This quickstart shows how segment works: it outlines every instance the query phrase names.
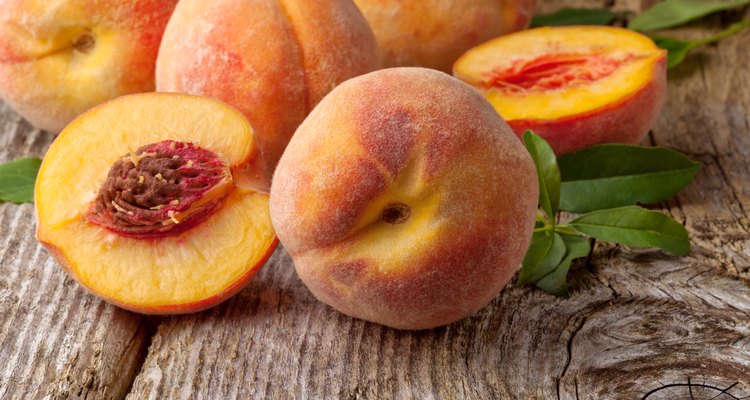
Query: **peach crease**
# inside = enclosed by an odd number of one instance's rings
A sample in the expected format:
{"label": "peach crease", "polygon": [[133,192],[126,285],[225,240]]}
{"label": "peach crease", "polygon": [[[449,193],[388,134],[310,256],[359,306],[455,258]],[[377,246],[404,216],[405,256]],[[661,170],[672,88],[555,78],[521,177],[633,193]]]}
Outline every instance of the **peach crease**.
{"label": "peach crease", "polygon": [[123,236],[138,239],[150,239],[179,234],[198,224],[214,212],[226,196],[232,184],[232,175],[227,162],[210,150],[196,146],[190,143],[166,140],[144,146],[122,157],[113,164],[86,216],[86,221]]}

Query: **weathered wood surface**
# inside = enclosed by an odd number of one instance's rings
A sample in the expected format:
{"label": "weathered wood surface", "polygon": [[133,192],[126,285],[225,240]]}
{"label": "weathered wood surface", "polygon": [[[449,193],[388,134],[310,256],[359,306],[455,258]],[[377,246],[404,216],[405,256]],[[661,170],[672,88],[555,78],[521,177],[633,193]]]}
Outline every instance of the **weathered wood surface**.
{"label": "weathered wood surface", "polygon": [[[398,398],[667,399],[684,398],[725,400],[750,396],[750,69],[750,30],[714,46],[708,47],[671,72],[668,104],[648,140],[678,149],[706,164],[694,183],[676,198],[659,207],[686,224],[695,246],[688,257],[676,258],[662,252],[597,244],[590,258],[571,274],[572,297],[561,300],[530,288],[506,288],[492,304],[471,317],[446,327],[420,332],[397,331],[346,317],[317,302],[299,281],[287,253],[280,248],[248,288],[224,304],[200,314],[159,319],[142,317],[110,306],[89,295],[65,275],[34,240],[33,206],[0,205],[0,399],[43,398],[131,399],[196,398]],[[4,105],[0,107],[0,162],[31,154],[41,155],[54,137],[32,129]],[[679,32],[687,37],[705,35],[743,16],[731,13]],[[556,9],[561,1],[542,3],[542,10]],[[613,4],[618,9],[639,7],[635,2]],[[576,3],[599,8],[603,3],[581,0]]]}
{"label": "weathered wood surface", "polygon": [[[33,205],[0,204],[0,399],[26,399],[46,397],[54,399],[83,398],[111,399],[122,398],[127,393],[143,359],[150,334],[143,317],[121,310],[102,302],[88,294],[62,272],[51,257],[34,239],[35,222]],[[53,139],[52,135],[34,129],[0,102],[0,162],[24,156],[41,156]]]}

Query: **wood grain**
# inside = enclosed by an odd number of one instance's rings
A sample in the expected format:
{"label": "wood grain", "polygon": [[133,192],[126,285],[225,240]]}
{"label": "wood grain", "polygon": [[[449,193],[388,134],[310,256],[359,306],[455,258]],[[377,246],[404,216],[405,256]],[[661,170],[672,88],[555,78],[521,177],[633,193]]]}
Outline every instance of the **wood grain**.
{"label": "wood grain", "polygon": [[[34,241],[35,221],[33,205],[0,204],[0,399],[118,399],[124,397],[143,358],[150,335],[148,327],[140,317],[106,304],[85,292],[74,281],[67,277],[46,251]],[[34,129],[0,102],[0,162],[24,156],[41,156],[53,139],[52,135]]]}
{"label": "wood grain", "polygon": [[[705,47],[671,72],[668,102],[649,138],[652,144],[674,147],[705,164],[694,183],[673,199],[656,207],[683,222],[692,236],[693,249],[687,257],[674,257],[662,252],[597,243],[589,259],[577,263],[571,275],[572,296],[562,300],[531,288],[506,288],[488,307],[460,322],[441,328],[419,332],[398,331],[347,317],[316,301],[297,277],[288,254],[281,247],[247,289],[224,304],[199,314],[149,320],[102,303],[65,276],[33,238],[33,207],[0,204],[0,399],[40,398],[219,399],[227,398],[468,399],[732,399],[750,396],[750,73],[750,30],[715,45]],[[34,130],[4,106],[0,107],[0,162],[29,154],[41,155],[53,137]],[[540,4],[543,12],[565,5],[634,10],[642,6],[640,1],[551,0]],[[704,36],[750,13],[731,12],[676,32],[684,37]]]}

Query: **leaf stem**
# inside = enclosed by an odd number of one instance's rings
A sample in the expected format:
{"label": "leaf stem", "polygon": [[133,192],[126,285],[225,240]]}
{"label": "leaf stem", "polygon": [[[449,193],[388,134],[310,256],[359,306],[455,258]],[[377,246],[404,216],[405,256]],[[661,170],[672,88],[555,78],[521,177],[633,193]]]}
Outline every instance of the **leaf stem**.
{"label": "leaf stem", "polygon": [[548,225],[539,228],[535,228],[533,232],[535,233],[551,231],[564,234],[581,236],[580,233],[569,226],[564,224],[560,225]]}
{"label": "leaf stem", "polygon": [[722,31],[703,39],[697,40],[691,43],[691,49],[701,45],[704,45],[712,43],[728,38],[728,37],[740,32],[746,28],[750,27],[750,18],[742,21],[735,23],[731,25],[726,29]]}

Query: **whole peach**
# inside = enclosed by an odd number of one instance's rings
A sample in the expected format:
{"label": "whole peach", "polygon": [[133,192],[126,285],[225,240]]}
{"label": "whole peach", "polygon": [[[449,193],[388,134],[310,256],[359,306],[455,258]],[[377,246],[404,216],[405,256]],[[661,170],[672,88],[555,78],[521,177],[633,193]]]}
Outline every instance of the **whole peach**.
{"label": "whole peach", "polygon": [[209,96],[223,101],[240,110],[250,121],[256,133],[260,151],[271,172],[295,130],[320,99],[342,81],[378,68],[377,43],[365,19],[350,0],[182,0],[177,8],[164,36],[157,65],[157,89]]}
{"label": "whole peach", "polygon": [[400,68],[377,71],[345,82],[325,97],[295,133],[275,172],[270,198],[271,220],[279,238],[292,257],[299,276],[317,298],[348,315],[403,329],[422,329],[447,324],[477,311],[493,299],[517,271],[530,241],[537,205],[538,187],[534,164],[520,141],[477,90],[441,72],[419,68]]}
{"label": "whole peach", "polygon": [[517,31],[527,27],[535,8],[537,0],[354,0],[370,23],[381,48],[382,63],[385,67],[406,66],[421,66],[450,72],[453,64],[464,52],[481,43],[504,34]]}
{"label": "whole peach", "polygon": [[177,0],[0,0],[0,97],[34,126],[53,132],[58,132],[79,115],[93,106],[124,94],[153,91],[155,87],[154,72],[160,39]]}

